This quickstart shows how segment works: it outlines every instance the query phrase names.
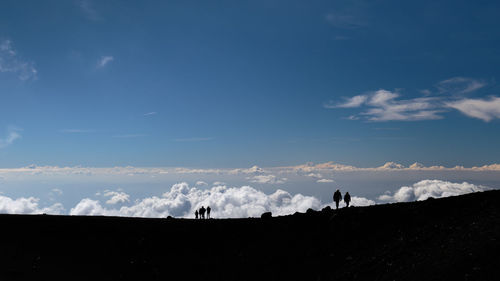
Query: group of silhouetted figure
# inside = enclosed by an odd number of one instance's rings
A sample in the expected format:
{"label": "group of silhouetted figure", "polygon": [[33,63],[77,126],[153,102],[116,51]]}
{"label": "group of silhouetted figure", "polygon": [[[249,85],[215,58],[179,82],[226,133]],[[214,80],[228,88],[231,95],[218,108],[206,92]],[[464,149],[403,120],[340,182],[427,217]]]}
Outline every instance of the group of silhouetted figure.
{"label": "group of silhouetted figure", "polygon": [[210,218],[210,214],[211,210],[210,206],[207,206],[206,210],[203,205],[200,209],[195,211],[195,217],[196,219],[200,218],[201,219],[205,219],[205,212],[206,214],[206,218],[208,219]]}
{"label": "group of silhouetted figure", "polygon": [[[333,197],[333,201],[334,201],[336,205],[336,209],[338,209],[340,201],[342,200],[342,196],[340,191],[337,189],[334,193]],[[347,193],[344,196],[344,202],[346,203],[346,207],[349,207],[349,204],[351,200],[351,196],[350,196],[349,192],[345,192]]]}
{"label": "group of silhouetted figure", "polygon": [[[333,201],[335,202],[336,208],[337,209],[339,208],[339,204],[342,200],[343,199],[346,205],[346,207],[349,207],[349,204],[351,200],[351,197],[349,193],[350,192],[346,192],[343,198],[342,197],[341,193],[338,189],[334,192],[333,197]],[[206,209],[203,205],[199,210],[195,210],[195,219],[210,219],[210,215],[211,209],[208,205]]]}

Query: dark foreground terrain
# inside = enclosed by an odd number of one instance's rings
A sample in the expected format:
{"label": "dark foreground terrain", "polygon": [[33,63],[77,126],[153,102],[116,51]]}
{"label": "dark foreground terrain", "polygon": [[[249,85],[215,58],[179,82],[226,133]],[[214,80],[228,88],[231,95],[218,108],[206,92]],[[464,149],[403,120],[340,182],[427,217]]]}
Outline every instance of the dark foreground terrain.
{"label": "dark foreground terrain", "polygon": [[500,280],[500,191],[489,191],[461,196],[417,202],[346,208],[337,211],[327,210],[267,219],[215,219],[207,220],[53,216],[43,215],[0,215],[0,280],[240,280]]}

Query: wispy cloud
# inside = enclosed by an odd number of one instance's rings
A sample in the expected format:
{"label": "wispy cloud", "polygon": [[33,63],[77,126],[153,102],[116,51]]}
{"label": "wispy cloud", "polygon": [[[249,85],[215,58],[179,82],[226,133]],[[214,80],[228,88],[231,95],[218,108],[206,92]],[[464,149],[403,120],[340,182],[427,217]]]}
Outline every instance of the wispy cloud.
{"label": "wispy cloud", "polygon": [[158,113],[154,111],[151,111],[153,112],[149,112],[142,115],[145,116],[150,116],[155,115]]}
{"label": "wispy cloud", "polygon": [[354,29],[362,27],[366,25],[366,22],[365,22],[358,16],[351,14],[350,14],[343,12],[332,12],[326,15],[326,21],[336,28],[345,29]]}
{"label": "wispy cloud", "polygon": [[21,136],[18,132],[21,130],[17,128],[10,128],[7,130],[7,134],[4,138],[0,138],[0,148],[4,148],[14,143],[16,140],[21,138]]}
{"label": "wispy cloud", "polygon": [[174,141],[179,142],[197,142],[206,141],[210,141],[214,139],[213,137],[194,137],[190,138],[180,138],[174,139]]}
{"label": "wispy cloud", "polygon": [[482,120],[488,122],[494,119],[500,119],[500,97],[492,97],[488,99],[463,99],[456,101],[446,103],[446,106],[453,108],[470,117],[477,118]]}
{"label": "wispy cloud", "polygon": [[91,129],[64,129],[60,130],[60,132],[67,133],[91,133],[96,132],[95,130]]}
{"label": "wispy cloud", "polygon": [[98,68],[102,68],[104,67],[114,60],[114,57],[112,56],[102,56],[99,61],[97,65]]}
{"label": "wispy cloud", "polygon": [[121,135],[115,135],[112,137],[117,138],[135,138],[144,137],[148,135],[146,134],[125,134]]}
{"label": "wispy cloud", "polygon": [[35,80],[37,77],[37,71],[34,65],[34,63],[23,59],[19,57],[17,51],[13,47],[12,40],[0,40],[0,73],[12,73],[16,75],[21,80]]}
{"label": "wispy cloud", "polygon": [[488,84],[483,81],[476,79],[465,77],[454,77],[438,82],[437,87],[440,93],[454,94],[457,95],[467,94],[473,92],[482,88]]}
{"label": "wispy cloud", "polygon": [[[433,98],[418,98],[405,100],[400,98],[399,100],[400,94],[382,89],[365,95],[358,95],[347,99],[343,102],[329,106],[325,106],[325,108],[355,108],[364,106],[368,109],[359,115],[366,116],[369,121],[409,121],[426,120],[441,119],[442,117],[438,114],[443,110],[438,110]],[[352,120],[356,120],[360,117],[356,115],[351,115],[348,119]]]}
{"label": "wispy cloud", "polygon": [[[363,108],[359,113],[350,115],[344,119],[355,120],[363,119],[365,120],[378,122],[389,121],[414,121],[443,119],[443,113],[452,109],[458,110],[468,116],[480,119],[487,122],[500,117],[500,98],[496,97],[492,97],[489,99],[464,99],[463,95],[479,90],[487,84],[477,79],[462,77],[455,77],[439,82],[437,86],[439,94],[435,95],[429,90],[420,91],[423,96],[410,99],[403,99],[398,90],[392,91],[382,89],[364,94],[346,98],[342,101],[337,102],[331,101],[322,105],[328,109],[339,109],[344,108],[348,109],[359,108]],[[445,93],[450,95],[441,95]]]}
{"label": "wispy cloud", "polygon": [[331,101],[323,106],[326,108],[354,108],[359,107],[364,104],[367,100],[369,96],[363,95],[358,95],[350,98],[346,98],[344,102],[339,103],[335,103]]}
{"label": "wispy cloud", "polygon": [[93,21],[97,21],[101,19],[100,15],[94,7],[92,1],[88,0],[79,0],[75,2],[77,3],[76,4],[80,9],[84,15],[87,19]]}

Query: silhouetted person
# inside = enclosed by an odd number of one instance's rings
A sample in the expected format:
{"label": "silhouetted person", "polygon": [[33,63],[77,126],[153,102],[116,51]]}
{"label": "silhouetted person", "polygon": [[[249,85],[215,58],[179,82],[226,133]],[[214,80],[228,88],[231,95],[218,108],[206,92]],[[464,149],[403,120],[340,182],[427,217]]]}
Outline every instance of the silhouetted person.
{"label": "silhouetted person", "polygon": [[207,214],[207,219],[211,218],[210,217],[210,214],[211,210],[210,206],[207,206],[206,210]]}
{"label": "silhouetted person", "polygon": [[349,192],[345,192],[347,193],[344,195],[344,202],[346,203],[346,207],[349,207],[349,204],[351,200],[351,196],[350,196]]}
{"label": "silhouetted person", "polygon": [[205,212],[206,210],[203,205],[199,210],[199,214],[201,219],[204,219],[205,217]]}
{"label": "silhouetted person", "polygon": [[341,192],[337,189],[334,194],[333,197],[333,199],[336,205],[336,209],[338,209],[339,205],[339,203],[342,199]]}
{"label": "silhouetted person", "polygon": [[197,209],[195,212],[195,219],[198,219],[198,214],[199,214]]}

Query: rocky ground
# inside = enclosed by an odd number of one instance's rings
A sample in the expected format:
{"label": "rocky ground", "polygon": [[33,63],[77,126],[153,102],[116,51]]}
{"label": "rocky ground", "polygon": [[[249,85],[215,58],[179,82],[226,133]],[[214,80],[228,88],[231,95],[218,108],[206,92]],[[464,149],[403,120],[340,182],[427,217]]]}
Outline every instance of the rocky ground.
{"label": "rocky ground", "polygon": [[500,280],[500,191],[489,191],[460,196],[416,202],[345,208],[338,210],[309,211],[288,216],[267,218],[194,220],[190,219],[157,219],[31,215],[0,215],[0,280],[388,280]]}

